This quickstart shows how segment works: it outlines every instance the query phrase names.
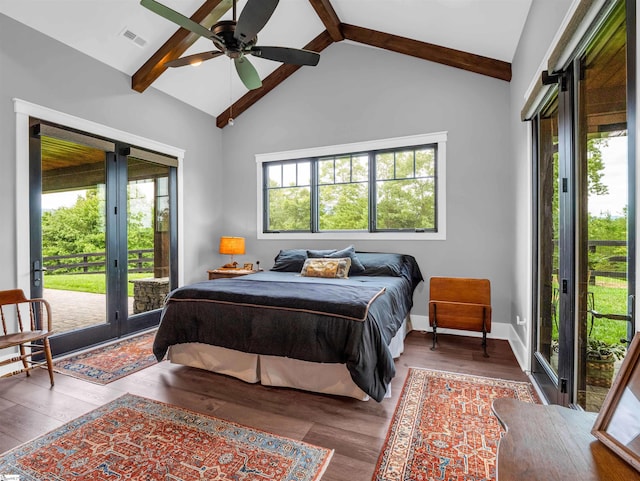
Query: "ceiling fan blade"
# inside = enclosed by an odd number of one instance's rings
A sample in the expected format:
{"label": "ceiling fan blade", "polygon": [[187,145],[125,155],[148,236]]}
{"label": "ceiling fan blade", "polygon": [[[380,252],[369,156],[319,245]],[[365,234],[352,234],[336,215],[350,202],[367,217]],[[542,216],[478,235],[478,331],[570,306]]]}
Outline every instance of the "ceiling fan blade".
{"label": "ceiling fan blade", "polygon": [[210,52],[205,52],[191,55],[183,57],[164,63],[164,66],[169,67],[179,67],[183,66],[188,65],[198,64],[204,61],[212,59],[217,57],[223,55],[223,53],[218,51],[212,51]]}
{"label": "ceiling fan blade", "polygon": [[140,4],[146,8],[172,22],[194,33],[206,38],[219,40],[217,36],[213,34],[210,30],[195,22],[180,13],[153,0],[141,0]]}
{"label": "ceiling fan blade", "polygon": [[246,57],[242,56],[242,57],[234,59],[234,63],[236,68],[237,73],[247,89],[252,90],[259,88],[262,86],[261,80],[256,70]]}
{"label": "ceiling fan blade", "polygon": [[278,4],[279,0],[248,0],[238,19],[235,31],[234,36],[239,42],[246,44],[256,37],[259,31],[265,26]]}
{"label": "ceiling fan blade", "polygon": [[309,50],[288,48],[286,47],[256,46],[251,48],[250,53],[255,56],[267,59],[290,64],[312,66],[316,66],[318,63],[320,58],[320,54]]}

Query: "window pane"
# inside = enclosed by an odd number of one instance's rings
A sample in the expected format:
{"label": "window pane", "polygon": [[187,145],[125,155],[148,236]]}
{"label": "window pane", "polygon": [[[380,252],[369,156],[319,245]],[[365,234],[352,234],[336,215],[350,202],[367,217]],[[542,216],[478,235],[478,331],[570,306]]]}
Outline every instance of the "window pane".
{"label": "window pane", "polygon": [[347,183],[351,181],[351,156],[336,158],[335,165],[336,172],[335,176],[335,183]]}
{"label": "window pane", "polygon": [[270,231],[289,231],[293,230],[310,231],[310,187],[296,187],[292,188],[270,189],[268,193],[268,224],[267,229]]}
{"label": "window pane", "polygon": [[333,184],[335,180],[334,179],[334,160],[332,157],[331,159],[321,160],[318,161],[318,179],[319,184]]}
{"label": "window pane", "polygon": [[352,158],[352,182],[367,182],[369,173],[369,157],[365,154],[361,154]]}
{"label": "window pane", "polygon": [[414,178],[414,151],[412,150],[410,151],[396,152],[396,169],[395,178],[399,179],[402,178]]}
{"label": "window pane", "polygon": [[366,183],[348,183],[350,184],[331,185],[327,185],[319,187],[319,230],[364,230],[368,229],[368,189]]}
{"label": "window pane", "polygon": [[298,186],[310,185],[311,183],[310,162],[306,161],[307,162],[297,162],[298,168]]}
{"label": "window pane", "polygon": [[376,220],[377,228],[381,230],[396,229],[435,229],[436,212],[435,207],[435,183],[433,179],[415,179],[377,182],[377,215]]}
{"label": "window pane", "polygon": [[394,153],[384,153],[382,154],[376,154],[376,178],[379,180],[394,179]]}
{"label": "window pane", "polygon": [[268,173],[268,187],[281,187],[282,177],[282,164],[276,164],[274,165],[269,165],[267,169]]}
{"label": "window pane", "polygon": [[288,163],[282,165],[282,169],[283,181],[282,179],[283,186],[294,186],[298,185],[297,182],[297,171],[295,163]]}
{"label": "window pane", "polygon": [[435,176],[435,153],[433,148],[427,148],[425,149],[417,150],[415,153],[416,169],[416,176],[419,177]]}

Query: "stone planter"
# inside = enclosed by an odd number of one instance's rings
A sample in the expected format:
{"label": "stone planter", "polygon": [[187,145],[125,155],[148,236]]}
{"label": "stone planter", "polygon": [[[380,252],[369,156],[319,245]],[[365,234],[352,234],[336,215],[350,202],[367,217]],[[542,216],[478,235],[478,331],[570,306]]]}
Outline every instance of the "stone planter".
{"label": "stone planter", "polygon": [[129,282],[133,283],[134,287],[134,314],[146,312],[163,307],[165,298],[169,291],[169,277],[161,278],[149,278],[130,280]]}
{"label": "stone planter", "polygon": [[614,374],[615,359],[612,355],[611,358],[602,360],[588,359],[586,369],[586,384],[588,385],[609,388],[611,387]]}

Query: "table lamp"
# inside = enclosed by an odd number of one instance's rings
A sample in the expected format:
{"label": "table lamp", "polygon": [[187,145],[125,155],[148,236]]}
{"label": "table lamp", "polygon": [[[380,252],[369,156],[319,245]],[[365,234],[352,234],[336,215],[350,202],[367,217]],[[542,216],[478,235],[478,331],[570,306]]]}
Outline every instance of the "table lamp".
{"label": "table lamp", "polygon": [[231,263],[225,265],[222,267],[229,268],[237,268],[238,263],[234,261],[234,255],[241,255],[245,254],[245,238],[240,237],[220,236],[219,253],[225,255],[231,255]]}

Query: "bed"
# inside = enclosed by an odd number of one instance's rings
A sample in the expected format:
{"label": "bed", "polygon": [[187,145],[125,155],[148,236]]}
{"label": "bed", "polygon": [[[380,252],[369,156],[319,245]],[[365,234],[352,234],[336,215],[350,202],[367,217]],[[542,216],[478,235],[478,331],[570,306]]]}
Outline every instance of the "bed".
{"label": "bed", "polygon": [[[173,362],[233,376],[245,381],[339,395],[381,401],[388,392],[389,383],[395,374],[394,360],[402,351],[415,288],[423,279],[415,259],[408,255],[388,253],[361,253],[350,246],[346,249],[318,251],[297,249],[280,251],[271,270],[235,278],[206,281],[178,288],[167,296],[153,348],[158,361],[167,357]],[[325,277],[322,270],[327,265],[338,266],[339,277]]]}

